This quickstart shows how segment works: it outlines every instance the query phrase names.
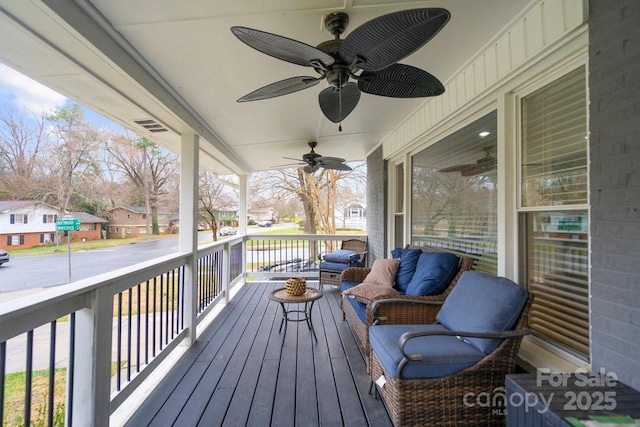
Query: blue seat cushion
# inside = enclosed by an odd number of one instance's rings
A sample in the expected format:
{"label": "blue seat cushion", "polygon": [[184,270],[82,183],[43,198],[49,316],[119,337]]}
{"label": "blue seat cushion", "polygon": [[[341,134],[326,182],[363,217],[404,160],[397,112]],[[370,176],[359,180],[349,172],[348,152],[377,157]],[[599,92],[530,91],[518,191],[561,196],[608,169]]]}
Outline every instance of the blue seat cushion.
{"label": "blue seat cushion", "polygon": [[359,282],[342,282],[341,285],[341,292],[345,291],[358,285],[359,285]]}
{"label": "blue seat cushion", "polygon": [[336,250],[323,256],[324,261],[340,263],[344,263],[354,265],[359,263],[360,259],[360,254],[356,252],[348,250],[341,250]]}
{"label": "blue seat cushion", "polygon": [[321,270],[342,271],[349,267],[350,267],[350,265],[345,263],[331,262],[330,262],[325,261],[321,262],[319,267]]}
{"label": "blue seat cushion", "polygon": [[396,274],[395,285],[396,290],[404,294],[414,274],[419,257],[424,252],[417,248],[397,248],[392,251],[392,258],[399,258],[401,261]]}
{"label": "blue seat cushion", "polygon": [[[465,271],[461,275],[457,283],[445,301],[436,318],[443,325],[452,330],[475,332],[500,332],[512,329],[522,310],[528,298],[528,293],[520,286],[508,279],[474,271]],[[465,338],[466,340],[479,350],[487,354],[491,353],[500,343],[500,339]]]}
{"label": "blue seat cushion", "polygon": [[420,296],[427,295],[436,295],[442,293],[449,285],[457,273],[459,268],[459,259],[455,254],[449,253],[434,253],[420,253],[414,273],[406,288],[406,295],[416,295]]}
{"label": "blue seat cushion", "polygon": [[367,323],[366,322],[366,304],[359,302],[356,300],[352,298],[344,298],[349,302],[347,303],[351,304],[358,317],[363,324]]}
{"label": "blue seat cushion", "polygon": [[[472,366],[485,357],[485,354],[466,342],[454,336],[427,336],[410,339],[405,346],[405,353],[410,354],[422,354],[422,361],[410,361],[402,368],[401,378],[410,379],[437,378],[453,374]],[[371,348],[388,374],[395,378],[398,366],[403,357],[398,345],[398,341],[403,333],[427,330],[448,330],[443,325],[432,324],[430,325],[378,325],[369,327],[369,337]]]}

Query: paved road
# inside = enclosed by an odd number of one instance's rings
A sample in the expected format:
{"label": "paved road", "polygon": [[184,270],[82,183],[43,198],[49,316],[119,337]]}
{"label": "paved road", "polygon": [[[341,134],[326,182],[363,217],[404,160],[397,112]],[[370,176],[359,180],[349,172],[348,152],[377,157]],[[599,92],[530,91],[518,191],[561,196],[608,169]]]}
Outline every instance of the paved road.
{"label": "paved road", "polygon": [[[65,246],[61,245],[61,254],[35,256],[25,255],[12,256],[10,262],[0,266],[0,302],[31,292],[46,288],[69,283],[69,256]],[[75,281],[128,266],[176,252],[178,248],[178,237],[155,239],[143,242],[115,247],[75,252],[71,252],[71,281]],[[275,229],[292,227],[289,224],[270,228],[250,228],[249,233],[263,232]],[[199,242],[204,243],[212,241],[210,231],[199,232]]]}

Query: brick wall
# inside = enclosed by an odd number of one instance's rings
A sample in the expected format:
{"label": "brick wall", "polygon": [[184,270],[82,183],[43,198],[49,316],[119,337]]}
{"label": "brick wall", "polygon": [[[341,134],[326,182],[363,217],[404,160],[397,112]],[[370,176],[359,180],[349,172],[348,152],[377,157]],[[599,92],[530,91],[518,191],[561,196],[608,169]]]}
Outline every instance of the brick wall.
{"label": "brick wall", "polygon": [[367,159],[367,221],[368,249],[367,264],[371,265],[375,259],[381,258],[385,258],[386,251],[385,244],[385,238],[387,233],[386,222],[386,209],[388,200],[387,195],[387,167],[382,155],[382,148],[380,145]]}
{"label": "brick wall", "polygon": [[592,369],[597,372],[600,368],[616,373],[621,381],[640,390],[640,109],[640,2],[636,0],[621,0],[611,1],[589,0],[590,39],[589,60],[590,118],[591,255]]}

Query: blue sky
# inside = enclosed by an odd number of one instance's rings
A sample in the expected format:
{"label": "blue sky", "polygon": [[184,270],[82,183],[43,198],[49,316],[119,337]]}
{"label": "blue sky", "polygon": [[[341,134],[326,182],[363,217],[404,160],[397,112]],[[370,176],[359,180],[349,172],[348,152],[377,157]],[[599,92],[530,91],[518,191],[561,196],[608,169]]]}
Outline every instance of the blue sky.
{"label": "blue sky", "polygon": [[[0,108],[4,109],[9,106],[19,110],[27,109],[36,112],[48,112],[61,107],[68,102],[73,102],[64,96],[29,78],[5,65],[0,62]],[[106,127],[119,132],[124,130],[121,126],[83,106],[86,116],[90,123],[98,127]]]}

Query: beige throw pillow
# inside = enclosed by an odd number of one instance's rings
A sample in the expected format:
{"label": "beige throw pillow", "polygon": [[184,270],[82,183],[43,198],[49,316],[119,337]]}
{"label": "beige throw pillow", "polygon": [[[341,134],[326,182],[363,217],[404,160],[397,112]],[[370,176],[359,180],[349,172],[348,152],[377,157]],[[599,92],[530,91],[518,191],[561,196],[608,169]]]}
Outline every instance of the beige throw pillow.
{"label": "beige throw pillow", "polygon": [[354,287],[346,290],[342,294],[349,298],[353,298],[357,301],[366,304],[368,304],[373,301],[382,297],[387,298],[392,298],[400,295],[398,291],[393,288],[383,285],[364,282]]}
{"label": "beige throw pillow", "polygon": [[373,283],[389,287],[393,287],[395,281],[395,277],[400,264],[400,259],[376,259],[374,262],[370,271],[362,282],[365,283]]}

